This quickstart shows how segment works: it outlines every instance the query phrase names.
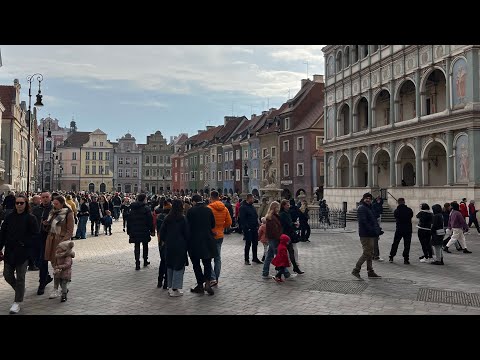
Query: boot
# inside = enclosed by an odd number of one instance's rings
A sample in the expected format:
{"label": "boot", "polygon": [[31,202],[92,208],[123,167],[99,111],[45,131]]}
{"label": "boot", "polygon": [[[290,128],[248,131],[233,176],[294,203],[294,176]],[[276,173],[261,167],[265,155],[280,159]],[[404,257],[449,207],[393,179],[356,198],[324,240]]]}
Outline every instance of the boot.
{"label": "boot", "polygon": [[162,286],[163,279],[160,277],[158,277],[157,288],[161,288]]}
{"label": "boot", "polygon": [[67,295],[66,293],[62,293],[61,300],[61,302],[66,302],[67,300]]}
{"label": "boot", "polygon": [[140,270],[140,261],[136,261],[136,265],[135,270]]}
{"label": "boot", "polygon": [[151,263],[146,260],[144,260],[144,265],[143,266],[145,267],[149,265]]}
{"label": "boot", "polygon": [[293,272],[295,272],[297,274],[304,274],[304,272],[300,270],[298,266],[293,268]]}
{"label": "boot", "polygon": [[204,294],[204,289],[203,284],[199,284],[193,288],[192,288],[189,290],[193,293]]}
{"label": "boot", "polygon": [[441,265],[444,265],[443,259],[443,255],[441,258],[441,259],[440,263],[441,261]]}
{"label": "boot", "polygon": [[208,294],[209,295],[214,295],[214,292],[210,285],[209,280],[208,280],[205,282],[204,289]]}

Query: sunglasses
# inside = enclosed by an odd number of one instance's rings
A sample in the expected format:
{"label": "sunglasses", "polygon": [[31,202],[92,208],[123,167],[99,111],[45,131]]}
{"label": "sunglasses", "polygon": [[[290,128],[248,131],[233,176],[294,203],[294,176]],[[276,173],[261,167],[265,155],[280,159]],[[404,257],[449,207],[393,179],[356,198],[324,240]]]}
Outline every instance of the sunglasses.
{"label": "sunglasses", "polygon": [[26,203],[24,202],[17,202],[14,204],[19,205],[23,205]]}

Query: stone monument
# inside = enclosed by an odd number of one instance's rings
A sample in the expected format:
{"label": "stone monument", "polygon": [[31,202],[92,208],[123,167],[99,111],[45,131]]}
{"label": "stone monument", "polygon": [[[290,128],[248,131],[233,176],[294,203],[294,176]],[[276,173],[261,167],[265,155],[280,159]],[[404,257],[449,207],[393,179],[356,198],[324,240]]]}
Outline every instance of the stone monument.
{"label": "stone monument", "polygon": [[261,193],[261,198],[267,198],[267,202],[269,203],[273,201],[277,201],[281,200],[281,194],[283,190],[278,188],[277,189],[275,174],[272,170],[273,162],[271,155],[267,153],[264,159],[263,164],[263,168],[265,171],[265,179],[263,183],[264,187],[259,189]]}

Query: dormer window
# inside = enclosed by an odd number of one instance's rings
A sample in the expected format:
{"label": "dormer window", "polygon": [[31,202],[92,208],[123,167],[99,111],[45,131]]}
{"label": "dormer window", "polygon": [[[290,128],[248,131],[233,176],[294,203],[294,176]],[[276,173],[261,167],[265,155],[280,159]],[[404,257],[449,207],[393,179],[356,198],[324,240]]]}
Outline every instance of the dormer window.
{"label": "dormer window", "polygon": [[290,128],[290,120],[289,118],[285,118],[284,121],[284,130],[289,130]]}

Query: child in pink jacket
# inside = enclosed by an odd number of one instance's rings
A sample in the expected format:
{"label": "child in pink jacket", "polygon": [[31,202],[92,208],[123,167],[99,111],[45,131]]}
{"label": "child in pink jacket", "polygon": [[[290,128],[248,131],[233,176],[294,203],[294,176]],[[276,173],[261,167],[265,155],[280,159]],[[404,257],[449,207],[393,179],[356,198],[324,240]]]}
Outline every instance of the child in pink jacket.
{"label": "child in pink jacket", "polygon": [[264,253],[262,259],[262,261],[265,261],[265,259],[268,249],[268,240],[266,237],[266,217],[262,217],[261,220],[262,224],[259,228],[258,233],[258,237],[259,241],[263,244],[264,249]]}
{"label": "child in pink jacket", "polygon": [[63,241],[58,244],[56,251],[56,260],[57,262],[54,268],[54,289],[52,293],[49,298],[52,299],[60,296],[60,293],[58,289],[60,284],[62,290],[61,292],[61,302],[65,302],[67,299],[67,293],[68,291],[67,286],[71,279],[72,258],[75,258],[75,253],[72,249],[74,245],[74,241]]}

